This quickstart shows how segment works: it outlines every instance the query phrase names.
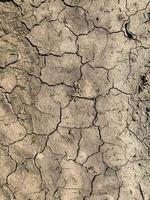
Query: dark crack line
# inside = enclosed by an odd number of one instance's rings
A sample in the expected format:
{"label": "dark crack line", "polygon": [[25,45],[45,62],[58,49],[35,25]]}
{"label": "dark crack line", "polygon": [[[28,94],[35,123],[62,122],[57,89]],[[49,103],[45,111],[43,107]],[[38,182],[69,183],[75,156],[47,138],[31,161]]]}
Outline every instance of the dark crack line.
{"label": "dark crack line", "polygon": [[140,184],[139,183],[139,187],[140,193],[141,195],[143,200],[145,200],[144,193],[143,195],[143,191]]}

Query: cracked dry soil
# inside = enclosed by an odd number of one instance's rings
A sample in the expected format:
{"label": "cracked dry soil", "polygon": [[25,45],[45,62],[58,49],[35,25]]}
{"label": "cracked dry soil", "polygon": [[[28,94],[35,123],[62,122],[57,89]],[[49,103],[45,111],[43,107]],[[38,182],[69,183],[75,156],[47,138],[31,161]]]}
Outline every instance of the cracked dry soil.
{"label": "cracked dry soil", "polygon": [[146,0],[0,0],[0,200],[150,200],[150,120],[149,116],[150,110],[150,16],[150,1]]}

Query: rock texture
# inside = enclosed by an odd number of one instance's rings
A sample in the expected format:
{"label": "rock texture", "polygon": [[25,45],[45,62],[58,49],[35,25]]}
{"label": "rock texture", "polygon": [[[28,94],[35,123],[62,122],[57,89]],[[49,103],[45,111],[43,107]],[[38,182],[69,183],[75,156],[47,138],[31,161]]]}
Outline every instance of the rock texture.
{"label": "rock texture", "polygon": [[150,1],[146,0],[46,0],[0,0],[0,7],[0,200],[150,200],[150,64]]}

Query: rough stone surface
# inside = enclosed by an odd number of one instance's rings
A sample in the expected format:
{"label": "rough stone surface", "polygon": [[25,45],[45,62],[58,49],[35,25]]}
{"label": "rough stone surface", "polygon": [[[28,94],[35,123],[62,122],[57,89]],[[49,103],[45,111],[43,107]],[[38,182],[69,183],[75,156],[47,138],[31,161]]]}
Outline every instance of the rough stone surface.
{"label": "rough stone surface", "polygon": [[150,200],[150,64],[150,0],[144,0],[20,0],[0,0],[0,7],[0,200]]}

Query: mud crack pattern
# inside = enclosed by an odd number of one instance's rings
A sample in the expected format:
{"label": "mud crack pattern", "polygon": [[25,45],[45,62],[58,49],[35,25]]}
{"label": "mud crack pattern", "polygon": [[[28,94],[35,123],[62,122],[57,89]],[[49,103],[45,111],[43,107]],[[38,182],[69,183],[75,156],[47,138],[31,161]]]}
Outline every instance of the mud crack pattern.
{"label": "mud crack pattern", "polygon": [[0,0],[0,200],[150,200],[150,120],[149,116],[150,110],[150,16],[150,2],[146,0]]}

